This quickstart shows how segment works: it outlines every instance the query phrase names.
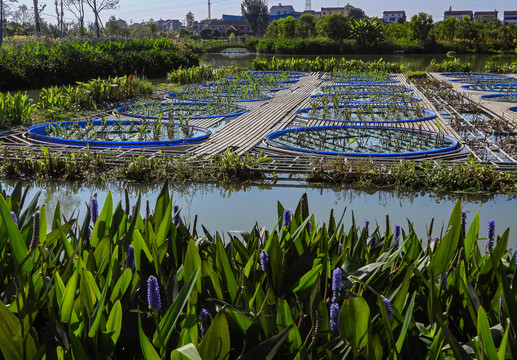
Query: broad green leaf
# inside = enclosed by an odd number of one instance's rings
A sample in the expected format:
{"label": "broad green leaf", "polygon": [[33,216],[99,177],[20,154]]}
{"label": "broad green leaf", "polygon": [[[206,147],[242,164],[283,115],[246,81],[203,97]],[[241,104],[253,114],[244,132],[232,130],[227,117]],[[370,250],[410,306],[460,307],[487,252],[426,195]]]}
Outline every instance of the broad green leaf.
{"label": "broad green leaf", "polygon": [[216,243],[216,260],[217,268],[222,270],[222,274],[225,281],[226,289],[230,295],[231,303],[234,303],[239,289],[233,273],[232,268],[229,261],[223,245],[221,241]]}
{"label": "broad green leaf", "polygon": [[155,238],[156,244],[158,248],[162,246],[164,243],[168,234],[172,219],[172,201],[169,201],[168,205],[164,214],[157,233]]}
{"label": "broad green leaf", "polygon": [[129,286],[131,282],[132,276],[133,274],[131,269],[130,268],[126,268],[118,280],[113,288],[110,299],[110,303],[120,299],[122,297]]}
{"label": "broad green leaf", "polygon": [[[185,284],[179,293],[175,301],[172,306],[168,309],[166,314],[162,318],[159,325],[160,330],[165,343],[163,347],[167,347],[168,342],[175,328],[176,323],[180,315],[182,310],[187,302],[194,287],[198,278],[200,270],[198,269],[192,275]],[[160,339],[159,335],[156,330],[153,337],[153,342],[156,346],[160,346]]]}
{"label": "broad green leaf", "polygon": [[97,246],[100,241],[107,235],[110,228],[113,214],[113,206],[112,197],[110,192],[108,192],[104,205],[100,214],[93,228],[90,239],[90,243],[93,247]]}
{"label": "broad green leaf", "polygon": [[248,352],[241,357],[241,360],[273,360],[287,338],[290,331],[291,331],[291,327],[289,327],[284,329],[277,334],[269,338],[262,342],[258,345],[253,348]]}
{"label": "broad green leaf", "polygon": [[465,259],[466,263],[469,263],[474,251],[475,245],[478,239],[479,227],[479,210],[475,216],[471,224],[467,233],[464,241],[465,245]]}
{"label": "broad green leaf", "polygon": [[110,287],[112,279],[112,271],[108,271],[108,275],[103,290],[100,301],[98,302],[93,314],[92,313],[93,322],[88,333],[88,337],[95,337],[97,334],[105,307],[105,303],[107,295],[108,288]]}
{"label": "broad green leaf", "polygon": [[482,306],[478,307],[478,312],[477,327],[478,335],[481,339],[483,346],[484,352],[488,359],[492,360],[498,359],[498,355],[494,344],[487,316]]}
{"label": "broad green leaf", "polygon": [[213,320],[204,337],[199,346],[199,353],[203,360],[213,360],[228,359],[231,347],[230,344],[230,333],[226,317],[224,312],[219,312]]}
{"label": "broad green leaf", "polygon": [[[198,248],[195,243],[194,239],[190,239],[188,244],[184,262],[184,270],[186,278],[191,278],[189,277],[197,271],[197,270],[201,268],[201,259]],[[202,290],[201,285],[201,279],[200,277],[196,283],[196,287],[199,294]]]}
{"label": "broad green leaf", "polygon": [[3,196],[0,195],[0,214],[7,230],[8,235],[11,246],[17,266],[21,265],[21,269],[22,273],[25,273],[31,271],[33,266],[32,262],[30,258],[26,258],[28,250],[20,232],[14,221],[9,208]]}
{"label": "broad green leaf", "polygon": [[302,340],[298,328],[295,323],[292,317],[291,310],[287,302],[284,298],[283,300],[281,300],[278,308],[277,317],[277,326],[279,330],[293,326],[288,336],[288,342],[290,343],[290,347],[291,351],[299,350],[302,344]]}
{"label": "broad green leaf", "polygon": [[370,319],[370,309],[365,299],[361,297],[353,297],[344,301],[339,316],[339,324],[340,334],[344,341],[345,341],[352,346],[354,352],[356,352],[367,344],[367,336],[368,326]]}
{"label": "broad green leaf", "polygon": [[120,300],[117,300],[112,308],[106,324],[106,328],[104,333],[110,336],[114,346],[116,344],[121,332],[122,323],[122,319],[123,315]]}
{"label": "broad green leaf", "polygon": [[171,360],[202,360],[202,359],[194,344],[190,343],[183,346],[172,351],[171,356]]}
{"label": "broad green leaf", "polygon": [[62,305],[60,309],[60,318],[61,322],[65,323],[69,323],[71,318],[75,300],[75,295],[77,287],[78,278],[78,274],[79,264],[75,264],[76,268],[72,276],[68,282],[64,293]]}
{"label": "broad green leaf", "polygon": [[153,258],[149,249],[144,239],[141,234],[140,229],[139,231],[138,229],[134,231],[133,236],[133,240],[135,260],[135,270],[140,272],[141,268],[141,252],[143,251],[149,262],[152,262]]}
{"label": "broad green leaf", "polygon": [[509,331],[510,327],[508,326],[507,326],[504,334],[503,339],[501,342],[500,347],[498,351],[498,359],[501,360],[505,360],[506,358],[506,354],[508,339]]}
{"label": "broad green leaf", "polygon": [[24,352],[26,352],[27,358],[31,358],[37,351],[37,350],[34,340],[30,334],[28,334],[25,343],[22,338],[16,335],[17,331],[20,326],[20,321],[5,305],[1,300],[0,302],[0,348],[6,360],[16,360],[23,359]]}
{"label": "broad green leaf", "polygon": [[250,327],[254,325],[255,323],[250,317],[240,312],[230,309],[226,309],[226,312],[229,318],[230,318],[236,323],[238,327],[242,332],[246,334],[246,333]]}
{"label": "broad green leaf", "polygon": [[396,347],[398,352],[400,353],[406,337],[408,328],[411,322],[411,320],[413,316],[413,311],[415,303],[417,293],[415,290],[412,297],[408,308],[406,314],[402,328],[398,339],[396,343]]}
{"label": "broad green leaf", "polygon": [[313,268],[300,278],[293,286],[293,292],[297,292],[309,289],[311,289],[314,285],[321,274],[320,273],[323,265],[321,264],[320,264]]}
{"label": "broad green leaf", "polygon": [[140,346],[145,360],[160,360],[160,357],[151,343],[143,331],[141,324],[140,314],[138,314],[138,320],[139,336]]}

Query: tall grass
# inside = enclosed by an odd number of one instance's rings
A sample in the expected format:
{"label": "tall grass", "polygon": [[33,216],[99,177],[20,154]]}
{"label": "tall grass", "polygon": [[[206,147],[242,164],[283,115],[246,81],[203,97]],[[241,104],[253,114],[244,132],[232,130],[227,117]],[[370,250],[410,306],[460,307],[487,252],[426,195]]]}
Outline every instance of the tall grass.
{"label": "tall grass", "polygon": [[509,230],[498,230],[491,221],[486,236],[480,230],[479,213],[467,219],[458,202],[446,228],[436,229],[430,223],[426,240],[419,240],[411,223],[403,227],[390,223],[388,215],[384,224],[359,226],[353,215],[335,216],[332,211],[327,224],[319,224],[309,212],[308,198],[304,195],[293,212],[278,204],[278,225],[272,230],[255,227],[240,237],[198,230],[198,224],[186,224],[165,185],[155,204],[130,203],[128,196],[124,203],[114,204],[110,195],[104,200],[93,199],[87,206],[84,223],[78,224],[74,214],[64,214],[58,206],[48,224],[45,206],[37,207],[37,197],[29,201],[20,185],[9,194],[0,195],[0,305],[0,339],[2,355],[7,359],[41,359],[45,357],[98,358],[183,358],[221,359],[308,358],[378,359],[393,358],[476,358],[503,359],[516,357],[517,339],[514,321],[517,317],[515,252],[507,250]]}

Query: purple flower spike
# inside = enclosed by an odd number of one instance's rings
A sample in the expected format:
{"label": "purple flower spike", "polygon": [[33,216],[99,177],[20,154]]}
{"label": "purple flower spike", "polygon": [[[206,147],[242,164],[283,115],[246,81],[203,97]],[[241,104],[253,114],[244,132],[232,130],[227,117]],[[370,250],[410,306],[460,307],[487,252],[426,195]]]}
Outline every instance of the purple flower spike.
{"label": "purple flower spike", "polygon": [[337,252],[338,255],[340,255],[342,251],[342,243],[338,243]]}
{"label": "purple flower spike", "polygon": [[398,249],[399,244],[399,240],[401,233],[401,229],[400,225],[395,225],[394,234],[395,241],[395,245]]}
{"label": "purple flower spike", "polygon": [[128,248],[128,250],[125,265],[126,268],[130,268],[134,273],[135,269],[135,265],[134,250],[134,246],[130,244]]}
{"label": "purple flower spike", "polygon": [[330,308],[330,330],[332,334],[334,334],[338,333],[339,327],[338,328],[339,322],[339,318],[340,308],[338,304],[336,303],[331,303]]}
{"label": "purple flower spike", "polygon": [[442,277],[441,273],[438,277],[438,286],[441,286],[441,289],[445,290],[447,286],[447,282],[448,274],[447,272],[444,274],[443,281],[442,283]]}
{"label": "purple flower spike", "polygon": [[462,218],[461,223],[464,225],[466,222],[467,217],[467,213],[466,211],[462,211]]}
{"label": "purple flower spike", "polygon": [[332,276],[332,285],[333,297],[332,301],[336,302],[338,301],[341,294],[342,288],[342,272],[340,268],[338,267],[333,271]]}
{"label": "purple flower spike", "polygon": [[159,288],[157,278],[152,275],[148,278],[147,282],[148,290],[148,303],[149,309],[153,309],[160,310],[161,308],[161,304]]}
{"label": "purple flower spike", "polygon": [[174,226],[178,226],[179,225],[181,220],[180,217],[179,211],[179,207],[180,206],[176,205],[174,207],[173,213],[176,214],[173,219],[173,224]]}
{"label": "purple flower spike", "polygon": [[388,314],[388,318],[391,319],[393,318],[393,314],[392,307],[390,302],[386,297],[382,296],[382,299],[386,307],[387,313]]}
{"label": "purple flower spike", "polygon": [[269,258],[268,253],[263,250],[260,255],[260,261],[261,267],[264,272],[267,272],[269,268]]}
{"label": "purple flower spike", "polygon": [[14,211],[11,211],[11,214],[13,219],[16,226],[17,228],[18,226],[18,222],[16,214]]}
{"label": "purple flower spike", "polygon": [[494,246],[495,226],[495,221],[496,220],[492,219],[488,221],[487,230],[487,237],[486,250],[485,248],[486,253],[488,253],[492,252]]}
{"label": "purple flower spike", "polygon": [[283,216],[283,226],[285,227],[290,225],[291,223],[291,210],[289,209],[284,209]]}
{"label": "purple flower spike", "polygon": [[367,236],[369,236],[369,226],[370,222],[369,219],[365,219],[364,226],[366,233]]}
{"label": "purple flower spike", "polygon": [[369,247],[372,248],[377,244],[377,240],[376,236],[372,236],[369,242]]}
{"label": "purple flower spike", "polygon": [[211,320],[210,313],[204,308],[202,308],[199,315],[200,323],[200,328],[201,336],[203,337],[205,334],[210,324]]}
{"label": "purple flower spike", "polygon": [[33,215],[33,233],[32,240],[30,246],[31,250],[39,245],[40,219],[40,212],[38,209]]}
{"label": "purple flower spike", "polygon": [[90,212],[92,223],[95,224],[98,218],[98,202],[96,197],[92,197],[90,203]]}

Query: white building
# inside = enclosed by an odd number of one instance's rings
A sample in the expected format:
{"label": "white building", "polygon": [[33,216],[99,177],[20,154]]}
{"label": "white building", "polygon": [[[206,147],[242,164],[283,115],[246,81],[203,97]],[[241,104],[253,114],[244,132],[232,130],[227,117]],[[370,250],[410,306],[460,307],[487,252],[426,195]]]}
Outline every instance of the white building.
{"label": "white building", "polygon": [[289,15],[295,13],[295,11],[292,5],[283,5],[280,3],[277,5],[275,5],[270,8],[270,16],[274,16],[273,17],[281,15]]}
{"label": "white building", "polygon": [[472,19],[473,21],[473,11],[469,10],[464,10],[454,11],[450,8],[449,10],[444,12],[444,20],[453,17],[459,20],[463,18],[465,15],[469,17],[471,21]]}
{"label": "white building", "polygon": [[383,17],[382,19],[384,23],[393,23],[406,22],[406,15],[405,11],[401,10],[403,11],[384,11],[383,13]]}
{"label": "white building", "polygon": [[517,23],[517,11],[504,11],[503,21],[509,23]]}
{"label": "white building", "polygon": [[477,21],[481,20],[482,19],[490,20],[491,19],[497,19],[498,15],[498,11],[496,10],[492,11],[478,11],[474,12],[474,20]]}

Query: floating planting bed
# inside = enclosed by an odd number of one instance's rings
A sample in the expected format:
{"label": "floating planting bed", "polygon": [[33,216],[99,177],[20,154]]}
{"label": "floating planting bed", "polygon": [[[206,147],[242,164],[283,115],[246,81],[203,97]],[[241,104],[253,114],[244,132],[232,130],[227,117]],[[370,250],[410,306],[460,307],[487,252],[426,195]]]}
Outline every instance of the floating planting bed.
{"label": "floating planting bed", "polygon": [[493,92],[517,92],[517,83],[486,83],[482,84],[476,84],[462,85],[462,88],[464,88],[468,90],[480,91]]}
{"label": "floating planting bed", "polygon": [[216,82],[212,82],[201,85],[207,88],[217,88],[221,87],[226,89],[227,88],[231,88],[235,91],[239,91],[248,88],[253,87],[258,89],[262,91],[273,92],[283,90],[289,88],[290,84],[297,82],[299,80],[288,80],[284,81],[236,81]]}
{"label": "floating planting bed", "polygon": [[42,124],[30,127],[28,133],[30,137],[46,142],[70,145],[100,147],[148,147],[181,145],[199,143],[209,137],[210,131],[199,127],[169,122],[129,120],[94,120],[92,121],[71,121]]}
{"label": "floating planting bed", "polygon": [[140,104],[136,104],[117,108],[117,111],[123,115],[127,116],[150,119],[196,119],[238,116],[248,111],[244,108],[225,101],[217,102],[183,101],[179,102],[169,102]]}
{"label": "floating planting bed", "polygon": [[196,90],[175,92],[167,94],[171,99],[192,101],[217,102],[238,102],[261,101],[272,99],[273,96],[268,92],[260,90],[249,89],[234,91],[230,89],[216,88],[201,88]]}
{"label": "floating planting bed", "polygon": [[409,92],[413,89],[398,85],[389,84],[367,83],[363,83],[361,84],[344,84],[325,86],[321,87],[321,91],[324,93],[331,93],[352,94],[363,93],[361,94],[378,93],[384,93]]}
{"label": "floating planting bed", "polygon": [[394,92],[389,93],[380,92],[364,93],[358,92],[360,93],[321,93],[310,96],[323,104],[327,103],[331,104],[342,103],[372,104],[373,105],[398,104],[415,103],[421,101],[422,99],[418,97],[412,96],[405,92]]}
{"label": "floating planting bed", "polygon": [[365,73],[359,72],[339,71],[330,73],[328,77],[323,79],[325,81],[330,81],[342,83],[393,83],[400,81],[393,78],[397,75],[381,72],[371,72]]}
{"label": "floating planting bed", "polygon": [[517,79],[513,78],[514,77],[494,78],[488,78],[476,77],[472,78],[468,77],[464,77],[464,78],[455,79],[451,79],[448,81],[455,82],[469,84],[483,84],[492,83],[496,84],[501,83],[516,83]]}
{"label": "floating planting bed", "polygon": [[266,77],[278,77],[297,78],[307,76],[308,74],[303,72],[291,71],[249,71],[247,74],[253,77],[258,79]]}
{"label": "floating planting bed", "polygon": [[510,92],[502,94],[498,94],[482,95],[481,97],[486,100],[496,101],[503,102],[517,102],[517,92]]}
{"label": "floating planting bed", "polygon": [[354,123],[401,123],[423,121],[432,119],[436,117],[435,113],[429,110],[421,109],[418,107],[413,107],[394,105],[365,105],[351,104],[349,105],[340,105],[336,108],[334,105],[324,106],[315,106],[298,110],[296,115],[302,119],[311,120],[332,121]]}
{"label": "floating planting bed", "polygon": [[501,79],[510,77],[509,75],[501,74],[487,73],[465,72],[449,72],[445,73],[441,73],[440,75],[447,77],[453,78],[472,79],[479,78],[492,79]]}
{"label": "floating planting bed", "polygon": [[289,150],[329,155],[394,157],[415,157],[446,153],[455,150],[459,146],[457,140],[447,135],[412,129],[405,129],[389,127],[337,126],[322,126],[318,127],[294,128],[275,132],[267,136],[266,141],[270,146],[275,146]]}

